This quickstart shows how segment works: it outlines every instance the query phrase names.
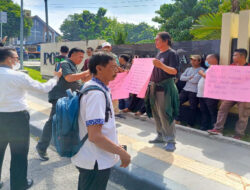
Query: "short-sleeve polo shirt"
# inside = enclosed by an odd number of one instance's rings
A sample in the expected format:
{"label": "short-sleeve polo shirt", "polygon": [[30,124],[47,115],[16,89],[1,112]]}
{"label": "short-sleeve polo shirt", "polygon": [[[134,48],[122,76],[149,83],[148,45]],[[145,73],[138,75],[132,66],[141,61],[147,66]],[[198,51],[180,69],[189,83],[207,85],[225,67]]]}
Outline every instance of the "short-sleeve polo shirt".
{"label": "short-sleeve polo shirt", "polygon": [[[118,145],[118,140],[113,108],[112,103],[111,95],[109,90],[102,82],[95,78],[90,81],[84,84],[85,88],[90,85],[96,85],[100,87],[105,91],[107,96],[110,103],[111,113],[112,113],[109,117],[108,122],[105,122],[105,118],[106,100],[103,92],[97,90],[93,91],[89,91],[86,95],[82,96],[80,103],[80,112],[78,120],[79,124],[79,133],[81,140],[87,133],[87,127],[94,125],[102,125],[102,134],[114,143]],[[98,169],[101,170],[113,167],[119,160],[119,156],[108,152],[98,147],[87,139],[84,144],[76,155],[71,159],[73,164],[81,168],[90,170],[94,169],[95,162],[97,161],[98,165]]]}

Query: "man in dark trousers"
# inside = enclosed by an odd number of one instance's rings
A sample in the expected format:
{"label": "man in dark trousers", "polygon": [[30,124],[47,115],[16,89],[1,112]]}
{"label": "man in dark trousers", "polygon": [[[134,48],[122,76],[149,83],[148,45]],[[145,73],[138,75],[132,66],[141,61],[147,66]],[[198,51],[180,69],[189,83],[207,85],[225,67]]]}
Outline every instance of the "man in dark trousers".
{"label": "man in dark trousers", "polygon": [[156,125],[157,137],[153,140],[149,141],[149,143],[159,143],[168,142],[164,147],[165,150],[171,152],[175,150],[175,124],[174,120],[175,116],[177,116],[179,108],[179,100],[178,91],[176,86],[174,82],[174,79],[177,73],[178,61],[176,53],[171,47],[172,44],[170,35],[166,32],[161,32],[156,35],[155,42],[156,48],[160,50],[156,57],[153,61],[154,67],[153,72],[151,78],[150,86],[146,98],[146,103],[147,113],[149,117],[153,116],[155,120]]}
{"label": "man in dark trousers", "polygon": [[[5,151],[8,145],[9,145],[11,153],[10,176],[10,190],[23,190],[27,189],[31,187],[33,183],[33,179],[27,179],[28,156],[29,146],[30,131],[29,126],[29,121],[30,117],[27,104],[25,100],[25,95],[28,90],[36,91],[40,92],[47,93],[56,85],[61,73],[54,72],[56,76],[45,83],[41,83],[32,79],[26,74],[19,71],[15,71],[13,68],[17,65],[19,60],[18,55],[15,49],[7,48],[0,48],[0,110],[0,179],[1,181],[1,174],[2,166],[4,158]],[[0,189],[1,189],[4,183],[0,181]]]}
{"label": "man in dark trousers", "polygon": [[49,159],[46,152],[51,140],[52,134],[52,120],[56,110],[56,103],[58,99],[67,96],[66,91],[67,89],[71,89],[72,91],[79,90],[81,86],[81,81],[79,80],[85,81],[89,79],[90,75],[88,71],[86,71],[78,73],[77,69],[77,65],[79,65],[82,61],[84,57],[84,52],[82,49],[74,48],[72,49],[71,49],[68,56],[70,58],[63,60],[65,61],[61,62],[62,76],[56,86],[49,93],[49,101],[52,105],[50,116],[43,129],[42,135],[36,147],[36,149],[40,158],[40,160],[45,161]]}
{"label": "man in dark trousers", "polygon": [[[80,103],[79,120],[79,132],[81,140],[88,133],[88,138],[77,154],[71,158],[72,162],[77,168],[79,171],[78,186],[78,190],[105,190],[106,188],[112,167],[121,159],[121,167],[127,167],[129,164],[131,159],[129,154],[119,145],[115,120],[110,91],[108,87],[109,82],[115,79],[118,69],[115,61],[113,55],[109,53],[100,52],[93,55],[89,63],[89,69],[93,76],[91,80],[84,85],[84,88],[94,85],[97,86],[103,90],[103,92],[97,90],[93,90],[82,96]],[[106,94],[107,100],[110,104],[110,112],[106,113],[106,99],[104,93]]]}

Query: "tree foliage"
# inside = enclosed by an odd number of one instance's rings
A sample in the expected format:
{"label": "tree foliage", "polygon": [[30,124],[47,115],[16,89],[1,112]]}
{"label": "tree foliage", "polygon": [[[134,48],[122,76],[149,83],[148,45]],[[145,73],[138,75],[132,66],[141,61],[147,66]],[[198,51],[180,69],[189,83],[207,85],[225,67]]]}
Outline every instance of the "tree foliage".
{"label": "tree foliage", "polygon": [[197,24],[193,25],[191,30],[190,32],[194,37],[194,39],[213,40],[211,39],[220,39],[221,35],[222,16],[222,14],[218,13],[216,14],[209,14],[200,16],[197,22]]}
{"label": "tree foliage", "polygon": [[190,29],[195,22],[195,20],[199,18],[201,15],[209,13],[216,13],[220,4],[220,0],[200,0],[202,1],[194,0],[175,0],[173,4],[164,4],[159,8],[161,9],[155,12],[159,15],[155,17],[154,16],[153,21],[158,23],[161,25],[160,28],[161,31],[168,31],[172,37],[175,41],[181,41],[192,40],[193,38],[192,34],[189,33]]}
{"label": "tree foliage", "polygon": [[145,23],[136,24],[126,23],[122,23],[118,22],[116,18],[111,19],[105,16],[107,11],[107,10],[103,8],[99,8],[98,12],[95,14],[85,10],[80,14],[70,15],[63,23],[60,28],[63,34],[63,39],[74,40],[84,40],[99,39],[103,39],[112,43],[116,44],[131,43],[135,43],[146,40],[153,40],[157,31],[154,27],[152,27]]}
{"label": "tree foliage", "polygon": [[[0,0],[0,11],[8,12],[7,13],[7,23],[5,24],[3,24],[3,36],[14,37],[19,37],[20,35],[20,21],[21,9],[19,5],[12,2],[14,1],[11,0]],[[30,30],[32,26],[32,19],[27,17],[25,17],[24,20],[24,36],[28,36],[30,34]]]}
{"label": "tree foliage", "polygon": [[[207,40],[216,39],[220,39],[221,35],[222,17],[222,15],[223,13],[232,11],[232,1],[230,0],[225,0],[220,4],[218,12],[215,14],[209,14],[200,16],[194,25],[193,25],[191,31],[190,29],[190,33],[194,36],[194,39],[202,39]],[[250,8],[250,0],[239,0],[239,10],[243,10],[248,9]]]}

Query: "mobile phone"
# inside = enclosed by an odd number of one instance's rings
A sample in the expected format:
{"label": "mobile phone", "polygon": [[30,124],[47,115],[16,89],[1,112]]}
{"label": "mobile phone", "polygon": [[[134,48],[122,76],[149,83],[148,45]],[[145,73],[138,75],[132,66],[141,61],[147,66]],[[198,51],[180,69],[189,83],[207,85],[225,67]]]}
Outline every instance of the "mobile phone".
{"label": "mobile phone", "polygon": [[58,62],[56,65],[56,71],[57,73],[60,69],[61,68],[61,64]]}
{"label": "mobile phone", "polygon": [[126,152],[127,150],[127,145],[122,145],[122,147]]}

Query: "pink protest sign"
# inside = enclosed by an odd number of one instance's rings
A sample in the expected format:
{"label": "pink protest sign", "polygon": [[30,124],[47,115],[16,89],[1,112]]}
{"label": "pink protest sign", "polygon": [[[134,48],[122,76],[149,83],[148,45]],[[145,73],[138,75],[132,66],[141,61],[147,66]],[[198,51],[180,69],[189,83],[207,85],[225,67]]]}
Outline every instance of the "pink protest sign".
{"label": "pink protest sign", "polygon": [[116,80],[114,80],[110,82],[108,87],[110,88],[112,97],[113,100],[122,99],[128,98],[129,96],[129,92],[125,89],[123,85],[124,81],[126,78],[128,74],[127,72],[122,72],[124,73],[118,73],[115,79]]}
{"label": "pink protest sign", "polygon": [[223,100],[227,100],[243,102],[250,102],[250,66],[213,66],[207,71],[206,76],[204,93],[204,97]]}
{"label": "pink protest sign", "polygon": [[154,67],[153,64],[153,58],[136,58],[138,59],[134,59],[134,61],[128,75],[126,80],[124,81],[124,85],[127,91],[134,94],[139,94],[142,99],[145,95],[145,91],[146,93],[145,87],[147,90],[147,86],[152,73]]}
{"label": "pink protest sign", "polygon": [[137,96],[139,98],[144,98],[145,97],[148,86],[150,80],[150,76],[147,81],[143,87],[141,91]]}

